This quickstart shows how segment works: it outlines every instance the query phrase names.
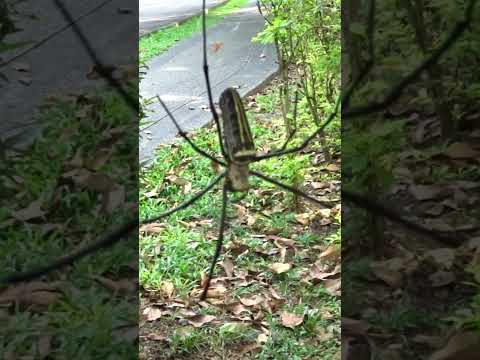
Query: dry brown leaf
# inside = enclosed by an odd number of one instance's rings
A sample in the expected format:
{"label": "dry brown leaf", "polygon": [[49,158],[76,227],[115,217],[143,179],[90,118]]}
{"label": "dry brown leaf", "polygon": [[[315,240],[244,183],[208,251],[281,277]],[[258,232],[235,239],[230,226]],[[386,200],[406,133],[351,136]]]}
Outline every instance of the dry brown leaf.
{"label": "dry brown leaf", "polygon": [[227,257],[219,264],[223,267],[228,278],[231,278],[233,275],[234,265],[231,259]]}
{"label": "dry brown leaf", "polygon": [[269,267],[272,271],[278,274],[284,273],[288,271],[292,268],[292,264],[288,263],[274,263],[269,266]]}
{"label": "dry brown leaf", "polygon": [[341,246],[337,244],[336,246],[335,244],[327,247],[319,256],[320,258],[325,260],[328,261],[337,261],[341,256]]}
{"label": "dry brown leaf", "polygon": [[275,235],[270,235],[266,238],[269,240],[273,240],[276,246],[280,248],[283,247],[289,247],[294,248],[296,243],[295,242],[294,240],[277,236]]}
{"label": "dry brown leaf", "polygon": [[330,295],[335,296],[340,296],[341,294],[341,279],[339,278],[337,279],[328,279],[324,280],[323,284],[324,284],[326,290]]}
{"label": "dry brown leaf", "polygon": [[140,226],[139,231],[141,233],[143,233],[147,235],[158,234],[159,234],[165,229],[165,225],[161,223],[148,223],[150,224],[145,224]]}
{"label": "dry brown leaf", "polygon": [[165,280],[166,281],[162,281],[162,283],[160,289],[162,296],[168,299],[172,297],[175,291],[175,289],[174,285],[171,281]]}
{"label": "dry brown leaf", "polygon": [[445,269],[450,269],[453,265],[455,260],[456,254],[455,249],[447,248],[438,248],[440,249],[435,249],[427,252],[424,257],[433,259],[437,266],[441,267]]}
{"label": "dry brown leaf", "polygon": [[165,335],[157,333],[151,333],[145,336],[148,340],[155,341],[162,341],[162,342],[167,340],[167,337]]}
{"label": "dry brown leaf", "polygon": [[444,348],[434,353],[428,360],[478,360],[480,352],[480,335],[474,332],[458,333],[452,337]]}
{"label": "dry brown leaf", "polygon": [[261,295],[253,295],[253,296],[246,298],[240,298],[239,301],[244,305],[249,307],[258,305],[264,301],[265,300],[263,296]]}
{"label": "dry brown leaf", "polygon": [[434,336],[426,335],[419,334],[412,338],[412,342],[413,341],[420,344],[424,344],[432,348],[440,348],[443,344],[444,343],[443,339],[437,336]]}
{"label": "dry brown leaf", "polygon": [[402,284],[403,280],[403,274],[401,271],[405,269],[407,260],[402,258],[394,258],[390,260],[370,262],[370,268],[372,272],[378,279],[382,280],[389,285],[393,287],[398,287]]}
{"label": "dry brown leaf", "polygon": [[480,152],[473,149],[469,144],[460,142],[455,142],[448,147],[443,153],[450,158],[455,159],[476,159],[476,160],[480,159]]}
{"label": "dry brown leaf", "polygon": [[206,324],[211,322],[216,319],[216,317],[212,315],[196,315],[192,317],[188,319],[187,318],[188,323],[197,328],[201,327]]}
{"label": "dry brown leaf", "polygon": [[97,170],[99,169],[106,164],[111,157],[113,152],[114,151],[110,148],[106,149],[103,149],[99,151],[91,158],[87,161],[86,167],[91,170]]}
{"label": "dry brown leaf", "polygon": [[23,209],[16,211],[11,214],[15,219],[22,221],[26,221],[41,217],[46,214],[46,212],[42,210],[43,199],[41,198],[37,200],[32,202],[29,206]]}
{"label": "dry brown leaf", "polygon": [[432,282],[432,286],[435,287],[440,287],[448,285],[454,282],[455,281],[455,277],[454,273],[450,272],[442,271],[438,271],[433,274],[429,276],[429,280]]}
{"label": "dry brown leaf", "polygon": [[340,171],[340,166],[336,164],[330,164],[326,166],[326,169],[329,171],[336,172]]}
{"label": "dry brown leaf", "polygon": [[242,303],[238,302],[234,303],[233,303],[227,306],[227,309],[234,314],[237,315],[241,314],[243,312],[249,312],[249,309],[245,307]]}
{"label": "dry brown leaf", "polygon": [[303,323],[304,317],[303,315],[298,315],[285,311],[281,313],[281,321],[283,326],[293,329]]}
{"label": "dry brown leaf", "polygon": [[369,330],[370,330],[371,326],[369,323],[364,320],[353,319],[353,318],[342,317],[341,319],[341,323],[342,333],[344,332],[346,334],[353,335],[357,336],[358,335],[362,335],[360,336],[366,335]]}
{"label": "dry brown leaf", "polygon": [[317,263],[313,265],[311,269],[309,274],[312,279],[318,280],[322,280],[331,276],[337,275],[341,271],[341,267],[339,263],[332,272],[325,272],[321,271],[321,267],[320,266],[317,261]]}
{"label": "dry brown leaf", "polygon": [[296,214],[295,217],[296,221],[300,224],[305,226],[309,225],[312,219],[312,213],[304,213],[302,214]]}
{"label": "dry brown leaf", "polygon": [[157,320],[163,316],[164,315],[168,313],[168,312],[158,307],[152,307],[148,306],[150,307],[145,308],[143,312],[143,316],[144,314],[149,322]]}
{"label": "dry brown leaf", "polygon": [[222,285],[217,285],[209,288],[207,293],[207,297],[209,300],[209,302],[212,302],[213,299],[223,298],[227,292],[228,291],[226,287]]}
{"label": "dry brown leaf", "polygon": [[411,194],[415,197],[416,200],[422,201],[435,199],[439,197],[441,195],[445,193],[445,189],[439,186],[431,185],[412,185],[409,189]]}

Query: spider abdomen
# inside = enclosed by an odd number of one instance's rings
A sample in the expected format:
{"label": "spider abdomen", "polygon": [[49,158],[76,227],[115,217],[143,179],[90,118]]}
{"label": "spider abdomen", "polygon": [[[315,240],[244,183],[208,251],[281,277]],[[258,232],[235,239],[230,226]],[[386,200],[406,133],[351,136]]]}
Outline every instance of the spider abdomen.
{"label": "spider abdomen", "polygon": [[256,153],[251,131],[241,97],[235,89],[231,88],[227,88],[221,95],[219,104],[222,111],[223,129],[223,139],[225,148],[230,161],[234,162],[236,161],[243,162],[255,157]]}
{"label": "spider abdomen", "polygon": [[255,147],[251,131],[243,104],[240,96],[236,90],[232,88],[228,88],[221,93],[219,105],[222,111],[223,127],[222,133],[224,145],[228,157],[229,169],[228,174],[229,186],[232,191],[247,191],[249,187],[248,176],[249,178],[249,164],[256,154]]}

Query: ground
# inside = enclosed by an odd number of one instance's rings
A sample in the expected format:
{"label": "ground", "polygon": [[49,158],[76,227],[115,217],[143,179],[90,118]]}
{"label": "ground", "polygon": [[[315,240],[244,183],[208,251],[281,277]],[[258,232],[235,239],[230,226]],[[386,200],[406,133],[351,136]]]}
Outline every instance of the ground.
{"label": "ground", "polygon": [[[229,209],[224,251],[207,300],[199,303],[200,284],[211,259],[217,234],[217,221],[220,210],[219,190],[215,190],[193,206],[161,223],[144,226],[141,230],[140,276],[142,289],[141,320],[141,354],[144,359],[236,359],[337,359],[340,355],[340,209],[339,204],[340,174],[338,130],[332,129],[328,134],[328,147],[333,156],[332,162],[326,162],[319,144],[314,144],[301,153],[260,163],[254,167],[286,183],[295,184],[314,196],[332,200],[332,209],[321,209],[259,181],[251,179],[252,188],[244,200],[238,195],[232,196],[234,203]],[[141,217],[149,217],[184,200],[192,193],[201,189],[213,178],[215,171],[208,160],[198,156],[188,145],[180,141],[159,149],[156,162],[141,175]],[[257,147],[260,152],[282,145],[283,129],[277,104],[274,83],[260,94],[245,99]],[[192,139],[202,146],[214,148],[217,138],[212,126],[194,132]],[[305,117],[300,114],[298,141],[312,130]]]}

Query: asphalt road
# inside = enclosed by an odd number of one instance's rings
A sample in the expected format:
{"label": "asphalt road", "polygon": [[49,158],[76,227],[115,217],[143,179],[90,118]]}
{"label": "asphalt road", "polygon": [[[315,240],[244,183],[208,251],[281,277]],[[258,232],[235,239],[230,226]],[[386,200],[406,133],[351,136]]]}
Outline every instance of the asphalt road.
{"label": "asphalt road", "polygon": [[[180,21],[201,12],[202,6],[202,0],[139,0],[139,32],[141,36],[149,33],[169,24]],[[207,0],[206,4],[207,8],[223,3],[226,0]]]}
{"label": "asphalt road", "polygon": [[[0,81],[0,137],[4,139],[18,135],[22,137],[19,141],[28,142],[37,134],[40,127],[35,117],[37,108],[48,95],[55,95],[100,85],[102,81],[88,80],[86,76],[90,71],[93,65],[86,51],[71,28],[70,28],[21,58],[13,64],[0,69],[8,78],[10,82]],[[130,0],[115,0],[109,2],[89,16],[82,19],[79,24],[97,55],[104,63],[117,65],[136,64],[138,56],[138,7]],[[68,24],[52,0],[27,0],[17,3],[16,8],[20,14],[16,25],[24,30],[8,36],[5,40],[12,43],[19,41],[31,41],[31,44],[15,51],[1,54],[2,60],[7,61],[18,53],[31,46]],[[105,0],[63,0],[63,4],[72,14],[74,19],[103,3]],[[29,71],[18,71],[18,65]]]}
{"label": "asphalt road", "polygon": [[[257,35],[264,27],[264,18],[258,13],[255,0],[250,0],[247,6],[225,18],[220,24],[208,29],[207,34],[208,57],[214,101],[218,102],[220,94],[226,87],[237,87],[239,92],[243,96],[255,89],[276,73],[278,67],[274,45],[265,45],[251,42],[251,38]],[[146,76],[140,83],[140,92],[146,99],[159,95],[166,104],[184,130],[196,129],[208,123],[212,118],[208,105],[205,82],[202,70],[202,38],[200,33],[190,38],[179,42],[167,52],[148,61],[149,69]],[[149,163],[154,157],[156,147],[160,144],[167,143],[174,139],[177,134],[177,130],[159,103],[154,103],[148,107],[147,125],[143,126],[140,133],[140,159],[142,163]]]}

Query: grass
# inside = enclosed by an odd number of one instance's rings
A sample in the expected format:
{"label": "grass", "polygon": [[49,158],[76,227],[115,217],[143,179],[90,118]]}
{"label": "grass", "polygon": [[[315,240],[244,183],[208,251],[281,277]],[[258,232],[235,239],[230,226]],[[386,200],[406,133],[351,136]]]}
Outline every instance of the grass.
{"label": "grass", "polygon": [[[296,217],[299,200],[262,181],[250,178],[252,189],[242,201],[230,206],[227,213],[229,220],[225,241],[226,248],[220,260],[228,256],[234,261],[236,271],[246,271],[263,279],[248,286],[229,289],[229,297],[236,300],[264,292],[271,286],[287,301],[280,309],[267,315],[264,321],[270,332],[268,339],[256,353],[256,359],[334,359],[339,350],[340,300],[329,294],[322,285],[305,284],[300,282],[318,254],[310,252],[312,247],[340,243],[339,217],[324,236],[298,224]],[[160,233],[144,234],[140,239],[140,280],[146,299],[150,293],[157,294],[165,283],[174,284],[174,299],[186,299],[191,292],[199,287],[199,280],[209,266],[214,250],[220,213],[221,191],[218,187],[195,204],[163,221]],[[183,202],[189,195],[202,189],[214,178],[215,172],[209,160],[197,155],[189,145],[181,140],[173,144],[161,146],[158,150],[153,165],[143,170],[140,177],[140,218],[148,218]],[[202,312],[211,312],[221,319],[221,325],[197,328],[183,327],[167,318],[161,318],[162,328],[168,329],[168,350],[162,350],[167,356],[193,358],[202,353],[211,354],[212,358],[238,351],[246,344],[250,344],[262,333],[255,327],[232,324],[221,307],[209,307]],[[318,173],[313,161],[321,146],[315,144],[309,152],[256,163],[253,167],[285,182],[308,185],[310,181],[339,180],[340,173]],[[280,117],[249,112],[249,117],[257,148],[279,148],[282,144],[283,125]],[[267,253],[275,250],[277,246],[263,237],[267,234],[293,239],[298,250],[285,259],[295,265],[288,273],[274,274],[268,269],[272,262],[282,262],[278,254],[263,257],[257,250]],[[196,131],[193,138],[200,147],[216,149],[217,136],[212,126]],[[281,310],[305,315],[305,323],[291,330],[283,327],[278,316]],[[293,141],[299,143],[313,128],[300,109],[298,136]],[[270,92],[263,96],[261,102],[270,105],[269,112],[274,110],[274,93]],[[337,130],[330,130],[327,135],[328,142],[338,146],[334,139],[339,135]],[[246,246],[247,251],[240,254],[235,253],[232,241]],[[300,201],[301,212],[312,210]],[[217,266],[216,274],[223,274],[221,267]],[[245,224],[242,212],[251,222]],[[325,318],[325,312],[331,313],[331,317]]]}
{"label": "grass", "polygon": [[[140,57],[141,61],[147,61],[153,57],[165,52],[177,42],[190,37],[196,33],[200,32],[202,27],[202,18],[200,14],[178,25],[171,25],[141,38],[139,43]],[[206,18],[207,28],[217,24],[229,14],[242,7],[246,4],[248,0],[229,0],[227,3],[209,11]]]}
{"label": "grass", "polygon": [[[113,90],[100,90],[94,93],[87,93],[67,99],[58,99],[42,112],[41,119],[45,127],[42,136],[18,157],[12,155],[7,158],[8,174],[15,176],[17,183],[4,176],[0,177],[0,188],[2,195],[0,218],[2,225],[0,247],[0,265],[4,275],[37,267],[83,246],[128,217],[130,213],[121,206],[109,216],[99,210],[103,195],[88,188],[81,188],[62,179],[67,171],[73,169],[86,169],[80,164],[98,158],[102,151],[112,150],[110,159],[98,167],[96,173],[115,179],[116,184],[124,186],[127,201],[136,201],[137,170],[134,166],[137,156],[131,149],[137,147],[138,138],[124,134],[136,134],[129,108]],[[137,257],[137,247],[121,243],[110,250],[80,261],[72,266],[42,278],[41,281],[50,286],[59,280],[64,281],[60,288],[49,292],[52,298],[41,292],[27,293],[29,305],[22,306],[2,307],[2,320],[7,320],[0,330],[0,353],[37,359],[39,342],[48,343],[49,349],[45,356],[56,358],[136,358],[137,346],[133,343],[114,337],[121,326],[136,326],[138,316],[135,296],[119,296],[93,280],[91,276],[102,276],[115,281],[133,274],[128,264]],[[39,198],[43,199],[42,210],[46,212],[45,218],[36,218],[25,222],[17,221],[11,222],[13,212],[26,207]],[[108,144],[110,130],[123,128],[123,139],[115,144]],[[137,94],[136,85],[130,85],[129,92]]]}

